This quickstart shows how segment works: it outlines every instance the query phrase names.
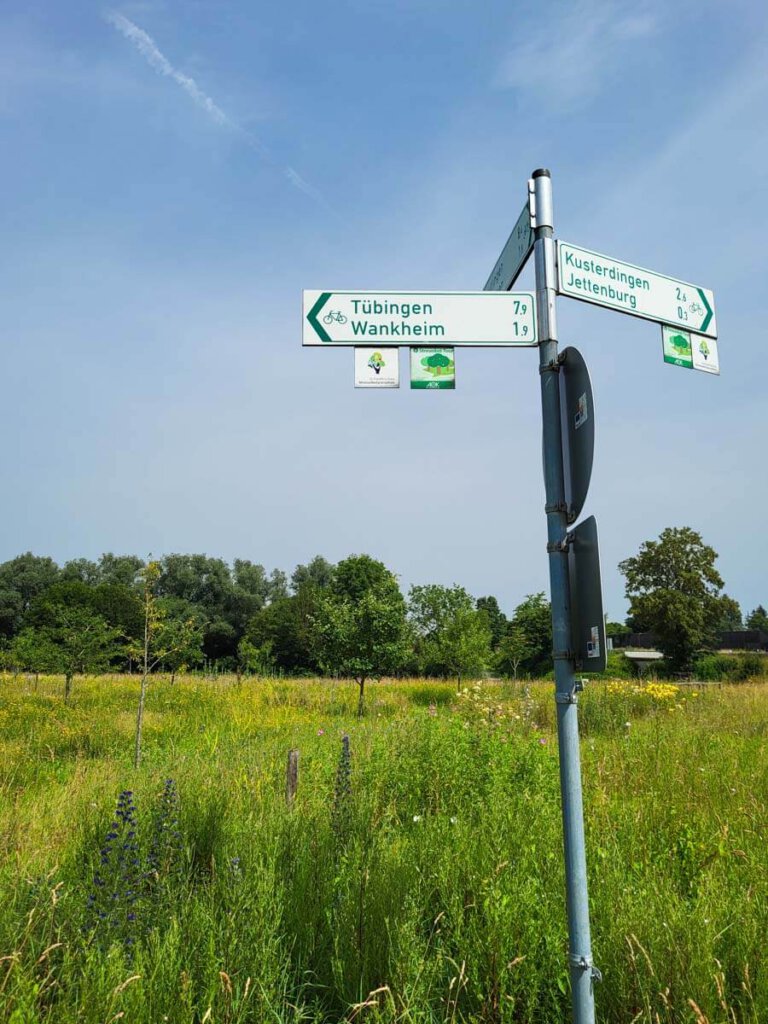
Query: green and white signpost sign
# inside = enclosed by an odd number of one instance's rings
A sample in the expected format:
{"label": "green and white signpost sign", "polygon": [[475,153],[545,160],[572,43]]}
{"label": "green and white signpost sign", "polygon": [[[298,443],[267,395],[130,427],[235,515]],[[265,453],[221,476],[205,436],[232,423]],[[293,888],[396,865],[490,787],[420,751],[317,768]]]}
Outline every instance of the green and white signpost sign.
{"label": "green and white signpost sign", "polygon": [[530,214],[529,203],[526,203],[485,285],[484,291],[506,291],[510,289],[519,275],[533,248],[534,237]]}
{"label": "green and white signpost sign", "polygon": [[[454,346],[538,347],[543,427],[543,452],[552,625],[569,944],[568,956],[574,1024],[595,1024],[594,984],[601,976],[592,961],[577,709],[581,681],[575,677],[575,669],[604,666],[605,642],[596,520],[591,516],[569,529],[580,516],[590,483],[594,437],[594,405],[586,364],[574,347],[558,353],[557,295],[593,303],[661,324],[665,362],[713,374],[720,373],[714,298],[712,291],[555,239],[550,171],[535,170],[528,184],[528,200],[482,292],[430,292],[304,291],[303,344],[309,346],[370,346],[357,354],[359,386],[375,386],[388,357],[372,346],[409,346],[413,390],[454,388],[455,380]],[[508,292],[532,252],[535,259],[536,294]]]}
{"label": "green and white signpost sign", "polygon": [[713,338],[717,337],[713,294],[710,290],[612,259],[558,240],[557,245],[559,294],[605,306],[632,315],[675,326]]}
{"label": "green and white signpost sign", "polygon": [[531,293],[433,292],[308,291],[304,292],[303,345],[360,345],[383,344],[393,345],[532,346],[537,344],[535,296]]}

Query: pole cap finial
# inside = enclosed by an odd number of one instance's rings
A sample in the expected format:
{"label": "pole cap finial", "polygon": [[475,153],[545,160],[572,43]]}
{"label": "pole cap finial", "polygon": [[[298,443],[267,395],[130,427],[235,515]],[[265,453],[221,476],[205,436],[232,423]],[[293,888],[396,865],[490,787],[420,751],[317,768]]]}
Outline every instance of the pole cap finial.
{"label": "pole cap finial", "polygon": [[551,178],[551,173],[549,169],[543,168],[539,168],[532,173],[532,178],[544,177]]}

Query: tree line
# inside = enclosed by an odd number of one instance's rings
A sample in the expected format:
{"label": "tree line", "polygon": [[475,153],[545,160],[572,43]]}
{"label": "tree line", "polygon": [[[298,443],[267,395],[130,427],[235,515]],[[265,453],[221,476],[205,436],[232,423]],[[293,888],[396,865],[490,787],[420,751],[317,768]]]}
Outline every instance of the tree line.
{"label": "tree line", "polygon": [[417,674],[461,678],[491,669],[506,674],[536,674],[547,669],[551,647],[548,603],[542,593],[527,596],[508,619],[492,595],[474,599],[463,587],[432,584],[411,587],[406,598],[394,574],[381,562],[367,555],[354,555],[334,565],[320,555],[296,567],[291,575],[240,558],[231,563],[205,555],[172,554],[148,563],[136,556],[107,553],[97,560],[75,559],[59,567],[53,559],[28,552],[0,565],[0,655],[5,668],[31,672],[60,672],[69,678],[84,671],[139,671],[148,655],[143,646],[147,627],[149,587],[154,626],[163,636],[150,658],[154,669],[172,673],[205,665],[224,671],[292,674],[335,674],[355,677],[363,688],[366,679],[386,674]]}
{"label": "tree line", "polygon": [[[288,574],[239,558],[232,563],[202,554],[170,554],[156,561],[107,553],[97,560],[75,559],[64,564],[27,552],[0,565],[0,657],[5,668],[19,671],[63,673],[67,696],[74,674],[101,671],[175,672],[204,665],[226,671],[267,674],[328,674],[356,678],[362,696],[367,679],[398,674],[464,678],[488,671],[512,677],[540,675],[551,667],[550,606],[543,593],[528,595],[507,618],[494,595],[473,598],[462,586],[414,585],[404,596],[395,575],[381,562],[367,555],[353,555],[334,565],[320,555]],[[685,527],[668,529],[620,564],[631,609],[625,624],[609,623],[609,632],[653,631],[673,671],[686,671],[697,653],[715,648],[719,631],[743,627],[740,605],[722,591],[723,581],[715,567],[716,553],[695,530]],[[746,619],[747,628],[768,630],[768,615],[760,605]]]}

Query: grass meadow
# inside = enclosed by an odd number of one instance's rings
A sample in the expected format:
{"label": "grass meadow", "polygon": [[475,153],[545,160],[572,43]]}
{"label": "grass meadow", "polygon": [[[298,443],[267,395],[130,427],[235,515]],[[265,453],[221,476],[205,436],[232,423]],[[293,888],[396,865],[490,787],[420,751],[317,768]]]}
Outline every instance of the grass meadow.
{"label": "grass meadow", "polygon": [[[369,685],[364,719],[355,719],[357,687],[346,682],[182,678],[152,680],[147,702],[142,767],[131,768],[137,677],[77,678],[70,705],[63,704],[61,678],[0,677],[0,1022],[96,1024],[244,1024],[248,1022],[560,1022],[570,1018],[553,685],[482,683],[459,698],[453,685],[415,680]],[[589,683],[580,704],[594,956],[605,980],[595,990],[600,1021],[711,1024],[768,1021],[768,742],[768,685],[681,688]],[[292,747],[300,751],[298,792],[292,807],[286,804],[286,759]]]}

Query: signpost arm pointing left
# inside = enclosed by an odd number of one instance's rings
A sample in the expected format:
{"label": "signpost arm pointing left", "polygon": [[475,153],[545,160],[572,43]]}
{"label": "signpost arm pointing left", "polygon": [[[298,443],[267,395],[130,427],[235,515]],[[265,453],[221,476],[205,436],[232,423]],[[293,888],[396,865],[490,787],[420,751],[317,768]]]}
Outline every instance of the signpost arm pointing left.
{"label": "signpost arm pointing left", "polygon": [[322,292],[308,314],[307,319],[311,325],[323,342],[331,342],[332,338],[327,332],[319,321],[318,316],[323,307],[330,297],[332,293]]}

